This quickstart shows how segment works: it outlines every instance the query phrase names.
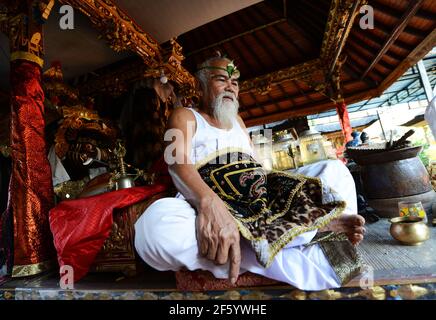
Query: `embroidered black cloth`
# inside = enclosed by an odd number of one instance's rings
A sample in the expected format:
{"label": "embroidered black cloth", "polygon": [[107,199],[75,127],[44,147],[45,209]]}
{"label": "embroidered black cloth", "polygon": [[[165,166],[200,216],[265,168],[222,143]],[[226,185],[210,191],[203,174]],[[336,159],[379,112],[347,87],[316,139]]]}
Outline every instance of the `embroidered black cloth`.
{"label": "embroidered black cloth", "polygon": [[238,151],[215,154],[196,166],[202,178],[213,191],[217,193],[225,203],[236,220],[242,236],[250,241],[260,264],[266,267],[270,265],[278,251],[300,234],[323,227],[342,213],[346,205],[344,201],[337,195],[332,197],[333,190],[329,190],[329,199],[335,200],[327,202],[324,197],[325,190],[322,185],[321,179],[275,171],[267,174],[259,163],[249,155]]}

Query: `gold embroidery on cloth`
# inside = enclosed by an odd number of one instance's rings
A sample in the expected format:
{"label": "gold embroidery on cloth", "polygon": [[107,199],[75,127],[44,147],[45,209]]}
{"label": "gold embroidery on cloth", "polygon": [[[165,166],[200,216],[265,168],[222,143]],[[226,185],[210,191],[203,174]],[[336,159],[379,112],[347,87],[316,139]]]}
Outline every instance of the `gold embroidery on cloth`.
{"label": "gold embroidery on cloth", "polygon": [[16,51],[12,53],[11,52],[11,56],[10,60],[12,61],[17,60],[25,60],[33,62],[37,64],[42,68],[44,64],[44,63],[43,59],[31,53],[22,51]]}
{"label": "gold embroidery on cloth", "polygon": [[29,276],[37,274],[50,269],[54,267],[54,261],[53,261],[47,260],[49,261],[44,261],[36,264],[22,265],[14,265],[12,271],[12,277],[18,277]]}
{"label": "gold embroidery on cloth", "polygon": [[335,273],[338,277],[342,285],[346,284],[348,282],[360,273],[361,273],[363,266],[363,262],[359,254],[356,249],[348,240],[345,235],[342,234],[342,240],[336,239],[331,239],[328,241],[322,241],[318,242],[326,257],[329,262]]}
{"label": "gold embroidery on cloth", "polygon": [[[209,179],[209,185],[224,201],[230,212],[232,212],[241,235],[252,242],[253,248],[257,247],[259,251],[255,250],[260,263],[266,267],[270,266],[276,254],[294,238],[298,235],[324,227],[332,220],[340,215],[346,207],[346,203],[342,201],[325,202],[322,183],[320,179],[295,174],[289,174],[282,172],[273,172],[267,175],[258,163],[242,149],[233,148],[219,150],[215,152],[196,164],[196,168],[203,171],[203,179]],[[287,187],[283,195],[287,197],[283,209],[269,217],[274,201],[268,205],[265,199],[272,200],[261,189],[267,186],[267,178],[271,176],[289,178]],[[235,175],[260,169],[260,174],[254,175],[254,182],[249,186],[242,184],[238,188],[248,188],[252,198],[254,191],[254,196],[258,198],[249,202],[241,199],[242,195],[234,185],[238,180],[232,182],[229,177]],[[308,208],[307,215],[313,222],[303,222],[296,211],[289,211],[296,194],[303,191],[304,198],[298,198],[297,209]],[[238,160],[227,163],[227,158],[234,159],[232,152],[240,153]],[[291,216],[273,225],[268,227],[278,219],[283,217],[287,214]],[[254,212],[251,206],[260,201],[266,206],[254,207]],[[222,160],[221,155],[226,155],[225,162],[221,165],[215,160]],[[239,169],[240,165],[249,165],[252,167]],[[232,165],[237,170],[222,173],[222,171],[231,170]],[[294,225],[298,223],[308,223],[308,226]],[[235,196],[226,192],[225,187],[232,192]],[[259,235],[255,237],[249,227]],[[285,183],[282,181],[272,180],[276,183]],[[274,233],[267,236],[266,231]],[[301,190],[306,183],[305,191]],[[239,215],[237,208],[242,209]],[[223,174],[218,176],[219,171]],[[234,209],[231,204],[236,205]],[[265,179],[261,178],[264,174]],[[223,180],[218,181],[219,177]],[[262,220],[263,216],[267,219]],[[218,165],[218,168],[212,167]]]}

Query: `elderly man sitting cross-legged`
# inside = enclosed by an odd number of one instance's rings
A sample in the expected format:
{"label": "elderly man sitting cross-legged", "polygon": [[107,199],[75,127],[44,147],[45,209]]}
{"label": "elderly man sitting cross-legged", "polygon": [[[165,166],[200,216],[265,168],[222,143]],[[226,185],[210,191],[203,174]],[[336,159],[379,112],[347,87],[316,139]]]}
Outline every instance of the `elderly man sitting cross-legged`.
{"label": "elderly man sitting cross-legged", "polygon": [[253,147],[243,121],[238,115],[238,82],[239,72],[229,59],[218,57],[208,60],[201,65],[197,74],[201,89],[200,105],[193,109],[183,108],[175,109],[169,121],[166,137],[171,139],[166,150],[166,159],[172,179],[179,192],[175,198],[163,198],[152,204],[136,223],[135,247],[138,253],[147,264],[158,270],[202,269],[210,271],[218,278],[227,278],[234,284],[240,273],[247,271],[290,284],[303,290],[318,290],[340,286],[360,271],[359,259],[354,246],[363,239],[365,220],[357,214],[354,183],[346,167],[338,161],[327,161],[302,169],[305,175],[276,172],[266,173],[255,159]]}

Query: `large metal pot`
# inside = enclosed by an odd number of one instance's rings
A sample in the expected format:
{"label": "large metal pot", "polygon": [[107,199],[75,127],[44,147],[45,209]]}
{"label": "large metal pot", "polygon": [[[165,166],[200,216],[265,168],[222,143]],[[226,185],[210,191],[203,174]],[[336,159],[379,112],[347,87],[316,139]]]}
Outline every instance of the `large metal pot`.
{"label": "large metal pot", "polygon": [[381,217],[393,217],[398,216],[398,202],[403,200],[412,201],[421,201],[428,214],[431,210],[431,205],[436,199],[436,195],[432,188],[429,175],[418,155],[423,148],[419,146],[417,147],[407,147],[393,150],[377,151],[367,153],[363,152],[357,156],[355,153],[352,157],[355,162],[361,165],[361,176],[363,188],[366,196],[368,200],[368,204],[376,210]]}

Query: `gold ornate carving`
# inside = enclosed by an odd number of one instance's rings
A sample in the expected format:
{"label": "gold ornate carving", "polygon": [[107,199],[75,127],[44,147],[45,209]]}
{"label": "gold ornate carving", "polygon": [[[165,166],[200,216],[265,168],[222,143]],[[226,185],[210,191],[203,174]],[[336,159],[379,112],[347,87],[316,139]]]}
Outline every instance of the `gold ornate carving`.
{"label": "gold ornate carving", "polygon": [[[329,12],[329,14],[323,39],[321,49],[320,59],[325,62],[331,64],[333,59],[337,52],[342,50],[343,45],[352,27],[354,19],[359,12],[357,9],[366,1],[359,0],[332,0]],[[344,42],[340,40],[344,38]]]}
{"label": "gold ornate carving", "polygon": [[111,94],[116,95],[125,91],[129,82],[149,77],[155,78],[160,76],[163,70],[168,78],[181,86],[188,86],[192,88],[190,92],[194,90],[195,86],[195,82],[194,77],[180,64],[184,57],[182,53],[182,47],[177,43],[175,39],[170,39],[170,47],[168,51],[163,50],[155,40],[140,28],[132,19],[116,6],[112,0],[60,0],[61,3],[69,4],[78,9],[86,15],[101,33],[101,38],[105,39],[113,50],[118,51],[130,50],[140,56],[146,65],[141,65],[121,67],[128,70],[117,70],[109,75],[102,76],[97,80],[88,82],[81,90],[83,94],[90,94],[101,90],[111,92]]}
{"label": "gold ornate carving", "polygon": [[62,109],[64,117],[64,121],[57,131],[55,137],[55,150],[58,157],[63,159],[70,147],[70,143],[67,139],[67,132],[72,131],[77,132],[81,130],[93,130],[102,134],[112,140],[116,137],[117,133],[116,129],[108,125],[101,120],[96,112],[80,106],[76,106],[74,107],[63,107]]}
{"label": "gold ornate carving", "polygon": [[114,219],[114,220],[110,237],[110,240],[105,242],[101,250],[108,256],[112,256],[110,255],[115,251],[124,251],[128,250],[128,242],[126,242],[126,234],[125,236],[126,228],[122,219]]}
{"label": "gold ornate carving", "polygon": [[319,58],[314,60],[284,69],[265,75],[248,80],[245,81],[240,84],[240,93],[244,93],[253,91],[257,91],[259,93],[266,94],[270,90],[272,85],[281,83],[285,81],[292,80],[301,79],[315,72],[321,68]]}
{"label": "gold ornate carving", "polygon": [[9,157],[11,154],[12,150],[10,146],[6,145],[0,145],[0,151],[3,155],[5,157]]}
{"label": "gold ornate carving", "polygon": [[44,1],[40,0],[38,1],[27,1],[27,3],[16,1],[10,1],[0,8],[0,31],[2,31],[9,37],[11,52],[11,62],[18,59],[31,61],[43,67],[43,41],[42,24],[48,17],[54,4],[54,0],[48,0]]}
{"label": "gold ornate carving", "polygon": [[[354,19],[359,12],[358,8],[367,2],[364,0],[332,0],[322,44],[320,57],[322,69],[324,73],[324,79],[322,84],[316,84],[314,88],[335,102],[342,101],[342,95],[340,85],[340,79],[341,67],[345,60],[345,57],[340,58],[341,53],[347,38],[352,28]],[[309,80],[309,84],[312,85]]]}
{"label": "gold ornate carving", "polygon": [[12,277],[20,277],[33,275],[52,269],[55,265],[54,261],[50,261],[48,260],[36,264],[22,265],[14,265],[12,269]]}
{"label": "gold ornate carving", "polygon": [[[181,63],[184,59],[182,52],[182,47],[177,42],[175,38],[170,40],[171,49],[167,51],[167,53],[164,57],[165,62],[163,66],[163,69],[170,79],[179,84],[185,86],[187,86],[193,89],[192,93],[195,94],[194,88],[196,87],[194,78],[187,70],[182,67]],[[185,93],[191,93],[189,90]]]}
{"label": "gold ornate carving", "polygon": [[126,50],[130,50],[137,53],[146,63],[149,67],[157,67],[161,60],[160,50],[158,43],[147,34],[131,19],[110,0],[60,0],[61,3],[69,4],[78,9],[88,16],[92,22],[101,33],[103,38],[107,41],[112,49],[118,52]]}
{"label": "gold ornate carving", "polygon": [[336,102],[342,99],[340,87],[340,71],[345,58],[340,58],[340,54],[344,44],[353,24],[354,19],[358,13],[358,7],[366,2],[366,0],[358,0],[357,3],[352,0],[332,0],[328,19],[322,44],[320,58],[258,77],[244,81],[240,85],[240,93],[252,92],[253,91],[259,94],[267,94],[271,89],[273,85],[292,80],[302,80],[319,92]]}
{"label": "gold ornate carving", "polygon": [[55,186],[54,187],[54,192],[59,198],[63,200],[68,199],[76,199],[80,194],[83,190],[86,184],[89,180],[89,178],[85,178],[85,179],[75,181],[71,181],[71,180],[60,183]]}
{"label": "gold ornate carving", "polygon": [[48,1],[40,1],[39,3],[39,7],[41,14],[42,18],[45,20],[47,20],[50,13],[54,5],[55,0],[50,0]]}

